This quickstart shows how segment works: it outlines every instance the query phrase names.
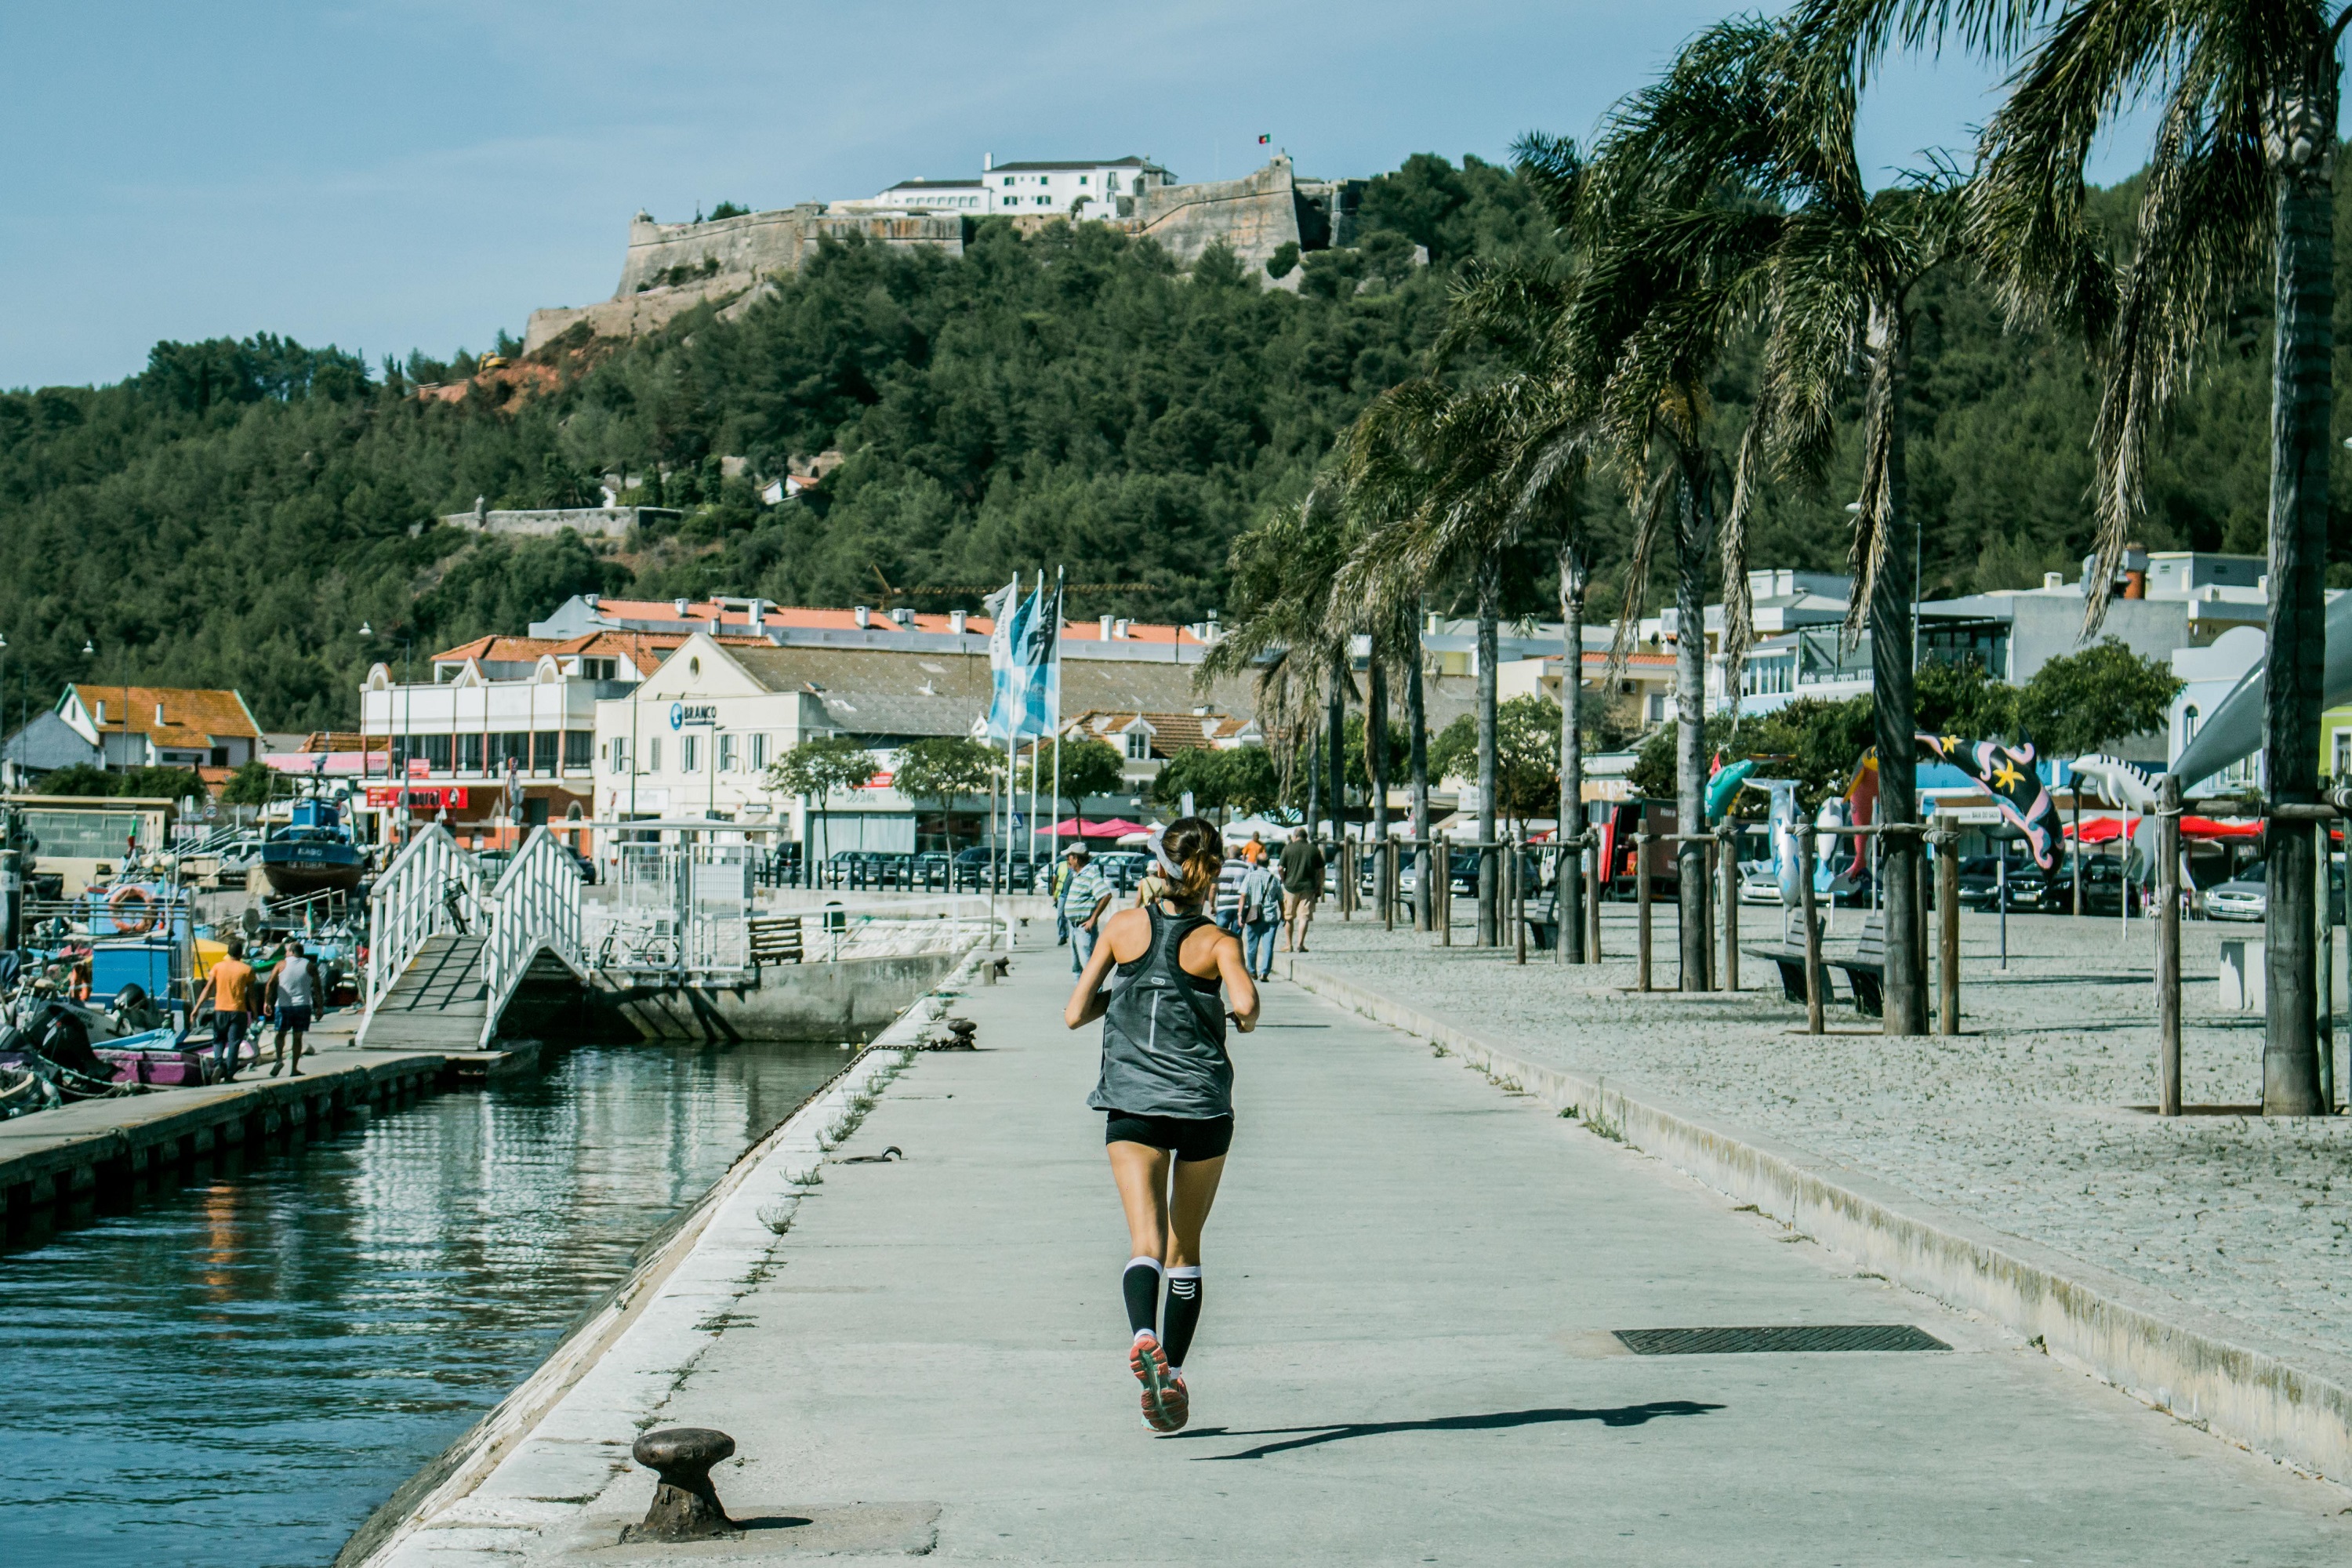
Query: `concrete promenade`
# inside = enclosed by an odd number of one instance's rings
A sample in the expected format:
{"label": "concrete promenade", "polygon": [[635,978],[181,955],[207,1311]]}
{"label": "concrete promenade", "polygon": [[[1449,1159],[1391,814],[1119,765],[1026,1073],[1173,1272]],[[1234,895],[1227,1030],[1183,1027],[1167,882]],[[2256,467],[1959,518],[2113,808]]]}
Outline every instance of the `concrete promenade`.
{"label": "concrete promenade", "polygon": [[[1128,1247],[1087,1094],[1096,1068],[1095,1032],[1061,1029],[1066,954],[1020,952],[1010,984],[961,997],[982,1049],[918,1057],[828,1161],[788,1230],[706,1262],[697,1311],[648,1314],[610,1350],[629,1373],[568,1394],[480,1485],[387,1556],[404,1564],[763,1561],[832,1552],[1031,1563],[2332,1563],[2352,1559],[2352,1494],[2246,1454],[2062,1366],[1996,1329],[1866,1277],[1823,1248],[1404,1037],[1276,983],[1263,1030],[1237,1039],[1240,1131],[1208,1238],[1205,1323],[1191,1359],[1195,1425],[1164,1439],[1139,1426],[1117,1281]],[[636,1428],[712,1425],[740,1446],[714,1479],[732,1513],[758,1526],[738,1541],[675,1548],[614,1544],[651,1496],[651,1477],[625,1458]],[[1609,1330],[1799,1324],[1915,1324],[1952,1347],[1944,1352],[1632,1356]],[[897,1146],[904,1160],[843,1164]]]}

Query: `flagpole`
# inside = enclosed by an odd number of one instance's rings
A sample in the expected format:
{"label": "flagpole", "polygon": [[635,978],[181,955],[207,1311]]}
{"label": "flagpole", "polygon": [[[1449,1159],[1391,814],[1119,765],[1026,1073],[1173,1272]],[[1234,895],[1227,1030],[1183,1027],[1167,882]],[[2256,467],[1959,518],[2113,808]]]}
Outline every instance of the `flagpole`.
{"label": "flagpole", "polygon": [[[1062,735],[1058,671],[1059,649],[1059,627],[1063,611],[1064,567],[1057,565],[1054,641],[1051,656],[1054,662],[1053,675],[1049,687],[1052,699],[1054,739],[1054,810],[1058,811],[1060,797]],[[1083,845],[1082,822],[1077,820],[1081,814],[1074,807],[1074,825],[1080,829],[1079,837]],[[1057,836],[1055,859],[1058,864],[1060,847]]]}

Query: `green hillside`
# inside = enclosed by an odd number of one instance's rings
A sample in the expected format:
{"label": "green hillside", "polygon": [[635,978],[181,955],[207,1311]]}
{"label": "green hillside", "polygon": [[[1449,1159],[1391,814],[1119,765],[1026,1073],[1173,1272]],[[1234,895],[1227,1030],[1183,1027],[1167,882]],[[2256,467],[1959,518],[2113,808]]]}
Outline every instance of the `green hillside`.
{"label": "green hillside", "polygon": [[[883,578],[901,588],[994,584],[1016,568],[1066,563],[1075,582],[1141,585],[1073,600],[1073,613],[1192,619],[1220,605],[1226,542],[1265,508],[1301,494],[1333,436],[1373,394],[1408,374],[1439,323],[1451,279],[1479,257],[1538,254],[1551,244],[1517,178],[1499,167],[1421,156],[1370,186],[1359,247],[1307,258],[1298,293],[1263,289],[1221,253],[1183,276],[1155,248],[1086,226],[1025,238],[988,221],[960,258],[852,246],[830,249],[734,322],[700,311],[642,342],[556,344],[536,385],[482,381],[458,404],[419,399],[415,384],[470,376],[473,356],[376,366],[272,338],[156,346],[147,372],[116,385],[0,394],[0,616],[9,723],[70,678],[236,685],[269,727],[349,725],[359,673],[389,645],[361,643],[360,624],[410,630],[419,649],[526,622],[573,592],[757,593],[785,603],[877,603]],[[2091,373],[2073,346],[2005,333],[1982,293],[1953,277],[1925,300],[1916,379],[1923,421],[1909,448],[1930,593],[2027,583],[2085,552]],[[2212,356],[2151,477],[2149,545],[2259,550],[2265,494],[2266,306],[2252,300]],[[485,497],[493,508],[593,503],[604,472],[640,479],[626,499],[685,510],[675,531],[603,554],[576,541],[481,542],[433,522]],[[1844,496],[1776,497],[1758,532],[1755,563],[1833,568],[1843,561]],[[764,475],[832,447],[849,458],[814,496],[767,509],[748,479],[720,478],[725,455]],[[1717,389],[1721,424],[1736,434],[1745,390],[1736,370]],[[1539,563],[1514,584],[1523,610],[1549,601]]]}

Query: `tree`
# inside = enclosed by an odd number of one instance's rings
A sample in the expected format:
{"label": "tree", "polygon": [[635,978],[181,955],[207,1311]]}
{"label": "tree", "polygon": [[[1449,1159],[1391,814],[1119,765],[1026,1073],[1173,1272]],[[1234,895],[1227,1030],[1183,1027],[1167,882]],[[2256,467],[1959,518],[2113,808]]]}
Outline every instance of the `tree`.
{"label": "tree", "polygon": [[923,738],[901,747],[894,772],[894,788],[911,800],[935,800],[944,810],[955,798],[990,794],[1000,773],[1002,762],[995,749],[981,742],[961,736]]}
{"label": "tree", "polygon": [[112,775],[117,782],[115,793],[124,796],[163,799],[175,802],[192,798],[201,803],[210,798],[209,787],[196,770],[179,766],[152,766],[122,771]]}
{"label": "tree", "polygon": [[2017,691],[2015,706],[2019,729],[2044,760],[2069,759],[2125,739],[2162,730],[2168,721],[2170,703],[2184,684],[2172,674],[2168,661],[2137,655],[2117,638],[2107,637],[2079,653],[2049,660]]}
{"label": "tree", "polygon": [[[2268,631],[2264,781],[2273,803],[2317,801],[2332,438],[2336,220],[2332,177],[2340,87],[2339,40],[2347,17],[2314,0],[2109,0],[2068,5],[2039,36],[2027,33],[2054,5],[1988,0],[1811,0],[1811,17],[1855,39],[1864,58],[1896,37],[1927,41],[1948,25],[2001,47],[2033,43],[2008,100],[1986,127],[1972,225],[2013,321],[2055,321],[2082,332],[2098,358],[2104,384],[2093,440],[2099,533],[2096,567],[2087,586],[2086,631],[2097,629],[2124,549],[2145,514],[2144,479],[2158,424],[2182,397],[2210,332],[2268,279],[2272,299]],[[2325,1114],[2316,1028],[2315,837],[2310,829],[2274,822],[2269,835],[2263,1109],[2266,1114]],[[2114,258],[2086,199],[2084,163],[2112,116],[2150,100],[2161,105],[2127,262]]]}
{"label": "tree", "polygon": [[38,785],[40,794],[71,796],[110,796],[117,794],[117,773],[89,763],[75,763],[42,775]]}
{"label": "tree", "polygon": [[1231,753],[1203,747],[1183,749],[1168,759],[1152,781],[1150,794],[1155,803],[1166,808],[1179,809],[1186,794],[1192,795],[1192,809],[1199,813],[1218,812],[1229,805],[1232,780],[1227,760]]}
{"label": "tree", "polygon": [[1086,798],[1125,793],[1125,760],[1118,748],[1100,739],[1090,739],[1064,742],[1059,761],[1059,799],[1067,801],[1075,813],[1083,809],[1082,803]]}
{"label": "tree", "polygon": [[[869,781],[877,770],[876,759],[854,739],[837,734],[803,739],[767,770],[767,788],[776,792],[799,796],[806,803],[814,800],[817,822],[823,823],[830,793],[857,787]],[[813,860],[824,853],[813,845],[809,851]]]}
{"label": "tree", "polygon": [[[1727,563],[1738,556],[1768,470],[1818,489],[1837,452],[1839,406],[1861,367],[1863,463],[1849,563],[1856,584],[1846,622],[1849,639],[1870,628],[1876,740],[1881,758],[1909,758],[1913,746],[1916,574],[1906,452],[1907,383],[1917,288],[1962,252],[1963,185],[1940,170],[1872,193],[1853,143],[1860,79],[1840,35],[1748,17],[1711,26],[1685,47],[1662,82],[1635,95],[1619,114],[1594,177],[1596,222],[1606,225],[1615,270],[1648,278],[1668,306],[1653,342],[1703,363],[1719,353],[1724,323],[1752,320],[1761,331],[1760,362],[1725,521]],[[1924,1034],[1928,1005],[1917,941],[1887,943],[1885,1027],[1890,1034]],[[1883,842],[1889,931],[1921,930],[1917,838],[1897,835]],[[1726,687],[1734,689],[1748,634],[1743,595],[1726,583],[1723,637]],[[1894,765],[1882,771],[1879,820],[1897,824],[1917,820],[1914,773]]]}
{"label": "tree", "polygon": [[223,787],[218,797],[220,804],[233,805],[263,805],[270,800],[277,775],[265,762],[256,759],[240,766]]}

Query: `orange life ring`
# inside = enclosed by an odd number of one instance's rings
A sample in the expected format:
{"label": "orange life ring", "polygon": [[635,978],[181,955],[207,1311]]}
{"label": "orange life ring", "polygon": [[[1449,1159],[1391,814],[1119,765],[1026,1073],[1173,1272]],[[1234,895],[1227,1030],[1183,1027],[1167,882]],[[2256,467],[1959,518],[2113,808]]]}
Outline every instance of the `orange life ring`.
{"label": "orange life ring", "polygon": [[[126,885],[116,889],[109,897],[108,907],[118,935],[140,936],[154,929],[157,922],[152,910],[153,900],[144,889],[135,886]],[[134,920],[124,918],[123,907],[134,900],[144,912]]]}

